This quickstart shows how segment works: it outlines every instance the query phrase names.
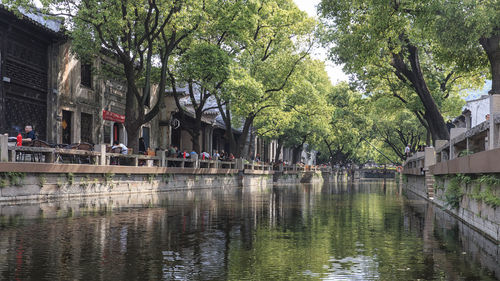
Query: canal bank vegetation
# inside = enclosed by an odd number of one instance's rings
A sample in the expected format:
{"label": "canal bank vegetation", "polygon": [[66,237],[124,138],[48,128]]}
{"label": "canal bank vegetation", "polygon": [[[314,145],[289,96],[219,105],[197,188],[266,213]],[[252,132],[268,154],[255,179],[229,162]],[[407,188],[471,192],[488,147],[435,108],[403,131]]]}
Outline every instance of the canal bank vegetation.
{"label": "canal bank vegetation", "polygon": [[16,186],[21,186],[23,185],[23,181],[26,175],[25,173],[21,172],[4,172],[0,173],[0,189],[9,185]]}
{"label": "canal bank vegetation", "polygon": [[479,202],[482,202],[494,208],[500,207],[500,175],[496,174],[473,175],[455,174],[457,175],[435,176],[435,182],[434,186],[435,190],[441,192],[443,201],[450,207],[456,209],[459,207],[463,197],[465,195]]}

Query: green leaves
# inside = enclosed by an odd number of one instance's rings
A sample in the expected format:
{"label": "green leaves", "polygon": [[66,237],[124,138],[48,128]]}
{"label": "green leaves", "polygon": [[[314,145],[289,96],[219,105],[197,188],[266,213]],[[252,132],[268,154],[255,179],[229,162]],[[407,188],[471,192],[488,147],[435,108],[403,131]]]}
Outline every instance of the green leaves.
{"label": "green leaves", "polygon": [[178,67],[181,79],[181,81],[195,81],[202,84],[204,86],[210,88],[211,91],[215,91],[216,84],[227,79],[229,75],[229,71],[230,58],[226,53],[217,46],[204,42],[202,42],[193,44],[181,57],[178,63]]}

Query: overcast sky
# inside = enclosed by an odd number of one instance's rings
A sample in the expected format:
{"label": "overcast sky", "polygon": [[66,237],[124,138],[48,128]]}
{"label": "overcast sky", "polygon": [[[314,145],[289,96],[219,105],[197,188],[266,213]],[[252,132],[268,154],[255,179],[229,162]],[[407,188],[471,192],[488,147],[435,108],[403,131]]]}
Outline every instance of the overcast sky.
{"label": "overcast sky", "polygon": [[[347,75],[343,74],[342,67],[335,64],[327,59],[327,53],[325,49],[319,47],[313,51],[313,57],[320,59],[326,62],[326,69],[331,80],[334,85],[340,81],[347,81],[348,79]],[[316,11],[316,6],[321,0],[294,0],[297,6],[302,10],[307,12],[311,16],[317,18]]]}

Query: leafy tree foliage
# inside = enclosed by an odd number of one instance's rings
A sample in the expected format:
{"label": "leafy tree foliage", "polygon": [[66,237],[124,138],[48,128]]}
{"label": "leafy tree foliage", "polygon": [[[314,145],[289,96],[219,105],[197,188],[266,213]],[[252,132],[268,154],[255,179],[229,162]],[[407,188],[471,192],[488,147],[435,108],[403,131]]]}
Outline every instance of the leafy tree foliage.
{"label": "leafy tree foliage", "polygon": [[[226,125],[226,136],[230,144],[230,149],[236,157],[248,155],[248,137],[255,119],[267,109],[272,108],[279,108],[285,99],[286,93],[290,78],[301,61],[307,56],[307,52],[310,46],[310,35],[316,24],[303,12],[299,10],[291,0],[275,0],[273,1],[257,1],[252,16],[252,28],[245,34],[249,36],[240,42],[241,47],[234,55],[236,63],[232,66],[232,74],[216,96],[220,112]],[[237,140],[232,133],[232,127],[241,127],[243,133]],[[304,46],[304,39],[307,46],[306,50],[300,48]]]}
{"label": "leafy tree foliage", "polygon": [[366,132],[369,131],[365,129],[371,125],[371,120],[368,119],[366,113],[366,99],[363,99],[360,93],[352,89],[345,83],[340,83],[334,87],[328,96],[328,102],[334,108],[329,118],[327,134],[320,135],[319,150],[325,159],[326,156],[332,165],[347,165],[353,163],[365,162],[370,156],[366,153],[368,150],[364,143],[367,137]]}
{"label": "leafy tree foliage", "polygon": [[[404,103],[417,106],[409,109],[419,116],[431,134],[433,139],[448,139],[449,135],[441,110],[443,101],[452,94],[456,95],[456,85],[465,84],[470,85],[469,76],[475,77],[475,73],[463,72],[463,69],[452,63],[440,64],[434,60],[436,50],[433,42],[416,23],[413,12],[419,5],[411,1],[322,1],[320,7],[326,28],[323,34],[323,40],[330,45],[331,57],[340,63],[344,63],[346,71],[352,75],[361,84],[362,88],[372,91],[376,90],[381,80],[385,80],[391,91],[389,93],[400,99]],[[414,97],[410,100],[401,95],[402,91],[406,92],[410,91],[420,102],[416,103]]]}
{"label": "leafy tree foliage", "polygon": [[[368,104],[369,108],[368,118],[373,120],[371,139],[372,143],[379,144],[376,146],[384,152],[381,152],[393,161],[401,160],[405,159],[404,148],[409,144],[412,150],[416,151],[418,146],[424,144],[428,135],[426,129],[419,121],[416,116],[401,103],[397,100],[382,94],[371,96]],[[375,158],[382,162],[387,162],[379,156]]]}
{"label": "leafy tree foliage", "polygon": [[306,59],[297,67],[297,69],[290,79],[289,85],[285,93],[285,98],[280,107],[272,107],[267,109],[255,119],[255,124],[258,134],[278,141],[278,147],[274,159],[277,163],[283,146],[293,148],[293,157],[292,161],[295,163],[301,160],[299,158],[303,146],[306,142],[314,148],[321,136],[327,132],[329,117],[332,107],[328,104],[327,95],[331,90],[332,86],[325,69],[324,63],[316,60]]}
{"label": "leafy tree foliage", "polygon": [[426,34],[431,35],[440,48],[436,58],[443,61],[452,62],[458,65],[468,71],[472,71],[483,68],[489,64],[492,83],[492,88],[489,94],[500,94],[500,1],[486,1],[464,0],[452,1],[438,0],[436,1],[419,1],[420,4],[414,13],[417,23],[425,29]]}

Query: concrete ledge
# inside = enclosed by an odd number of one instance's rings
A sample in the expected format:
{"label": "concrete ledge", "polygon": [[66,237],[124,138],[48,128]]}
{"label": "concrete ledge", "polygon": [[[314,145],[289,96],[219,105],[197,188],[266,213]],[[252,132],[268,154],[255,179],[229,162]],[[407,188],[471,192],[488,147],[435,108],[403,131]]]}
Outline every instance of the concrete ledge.
{"label": "concrete ledge", "polygon": [[403,174],[410,175],[422,175],[421,168],[404,168],[403,173]]}
{"label": "concrete ledge", "polygon": [[475,173],[473,174],[494,173],[500,173],[500,148],[489,150],[485,151],[443,162],[440,162],[430,167],[431,173],[435,175],[454,174],[468,174]]}
{"label": "concrete ledge", "polygon": [[274,174],[274,171],[264,170],[258,170],[244,169],[243,173],[245,174],[254,175],[270,175]]}
{"label": "concrete ledge", "polygon": [[[109,166],[74,164],[58,164],[36,163],[0,163],[0,172],[16,172],[39,173],[67,173],[90,174],[101,174],[105,173],[124,174],[195,174],[199,175],[204,174],[236,174],[240,170],[234,169],[197,168],[160,167],[146,167],[124,166]],[[269,171],[253,171],[256,172],[271,172]]]}

